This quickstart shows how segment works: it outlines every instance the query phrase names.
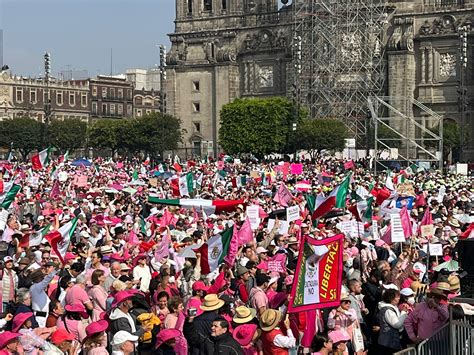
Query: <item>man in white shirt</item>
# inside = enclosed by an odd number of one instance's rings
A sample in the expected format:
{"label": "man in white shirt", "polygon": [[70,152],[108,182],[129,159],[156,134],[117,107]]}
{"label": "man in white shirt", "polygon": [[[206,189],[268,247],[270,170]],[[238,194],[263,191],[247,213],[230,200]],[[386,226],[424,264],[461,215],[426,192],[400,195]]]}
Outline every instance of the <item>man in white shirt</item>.
{"label": "man in white shirt", "polygon": [[140,285],[139,290],[145,293],[148,293],[151,279],[151,273],[149,268],[147,264],[147,258],[146,254],[139,254],[135,259],[136,265],[133,270],[133,277],[135,281],[140,281]]}
{"label": "man in white shirt", "polygon": [[32,308],[39,326],[40,327],[45,327],[46,323],[46,319],[48,314],[50,300],[46,292],[47,287],[55,276],[57,271],[52,263],[46,264],[47,270],[46,277],[43,273],[41,269],[35,270],[31,275],[33,284],[30,288],[31,298],[31,308]]}

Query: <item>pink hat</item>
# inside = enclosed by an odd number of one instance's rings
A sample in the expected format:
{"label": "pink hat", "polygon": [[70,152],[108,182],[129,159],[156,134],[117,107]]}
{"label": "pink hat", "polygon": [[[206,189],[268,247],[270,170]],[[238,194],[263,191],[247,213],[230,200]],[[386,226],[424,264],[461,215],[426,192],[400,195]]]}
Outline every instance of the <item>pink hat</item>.
{"label": "pink hat", "polygon": [[359,255],[359,250],[358,248],[354,246],[355,247],[350,248],[351,256],[353,257]]}
{"label": "pink hat", "polygon": [[273,309],[278,309],[288,298],[288,294],[284,292],[279,292],[275,294],[269,300],[269,307]]}
{"label": "pink hat", "polygon": [[377,247],[381,247],[385,245],[386,244],[383,240],[379,239],[375,241],[375,246]]}
{"label": "pink hat", "polygon": [[90,323],[86,328],[86,333],[88,337],[91,337],[92,335],[101,333],[107,330],[108,326],[108,322],[105,320],[100,320]]}
{"label": "pink hat", "polygon": [[134,295],[135,294],[129,291],[131,290],[124,290],[117,292],[115,295],[114,300],[111,306],[112,309],[116,308],[119,304],[133,297]]}
{"label": "pink hat", "polygon": [[70,252],[67,252],[65,255],[64,260],[67,264],[68,261],[76,259],[77,257],[76,255]]}
{"label": "pink hat", "polygon": [[144,253],[141,253],[137,255],[133,260],[133,264],[134,266],[137,265],[139,260],[146,259],[147,257],[148,256]]}
{"label": "pink hat", "polygon": [[16,333],[16,332],[20,331],[19,330],[27,320],[34,316],[35,315],[31,312],[26,312],[24,313],[19,313],[13,318],[12,327],[12,331]]}
{"label": "pink hat", "polygon": [[179,337],[182,334],[180,330],[174,329],[163,329],[157,334],[156,341],[156,348],[157,348],[167,341],[171,339]]}
{"label": "pink hat", "polygon": [[233,336],[236,341],[242,346],[247,346],[252,340],[255,333],[257,329],[257,325],[255,324],[244,324],[235,328],[233,332]]}
{"label": "pink hat", "polygon": [[207,292],[208,290],[208,288],[203,281],[197,280],[199,281],[194,282],[194,284],[192,286],[192,290],[195,291],[203,291]]}
{"label": "pink hat", "polygon": [[21,336],[21,334],[16,332],[4,331],[6,332],[1,333],[0,342],[0,349],[1,349],[5,348],[8,344],[10,342],[14,339],[15,339]]}
{"label": "pink hat", "polygon": [[350,340],[350,338],[348,334],[343,330],[335,330],[337,331],[332,331],[328,333],[328,335],[330,339],[333,343],[345,342]]}
{"label": "pink hat", "polygon": [[67,305],[64,307],[67,312],[75,313],[79,313],[81,316],[81,317],[85,319],[89,317],[89,316],[83,304],[81,303],[75,303],[71,305]]}

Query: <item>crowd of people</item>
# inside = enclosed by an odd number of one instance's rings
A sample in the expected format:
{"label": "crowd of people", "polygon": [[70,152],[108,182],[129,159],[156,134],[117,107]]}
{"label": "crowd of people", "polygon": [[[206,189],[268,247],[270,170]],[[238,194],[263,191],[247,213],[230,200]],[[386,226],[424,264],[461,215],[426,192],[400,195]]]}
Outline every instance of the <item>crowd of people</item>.
{"label": "crowd of people", "polygon": [[[5,163],[1,170],[0,197],[2,202],[0,254],[3,260],[0,272],[2,310],[0,344],[1,354],[68,354],[101,355],[156,354],[203,355],[222,354],[271,355],[306,353],[313,354],[390,354],[426,340],[449,321],[448,307],[464,308],[452,300],[461,293],[456,241],[472,236],[472,199],[474,190],[470,178],[414,168],[372,174],[363,163],[350,163],[330,157],[301,162],[302,171],[287,170],[288,164],[276,161],[245,161],[222,155],[217,161],[169,161],[154,165],[147,160],[114,161],[97,159],[90,164],[75,164],[59,159],[35,171],[29,163]],[[288,307],[303,236],[320,240],[344,233],[343,270],[333,270],[342,273],[341,296],[337,307],[289,313]],[[233,259],[218,260],[214,269],[207,270],[214,249],[202,247],[214,236],[248,222],[247,206],[258,206],[257,226],[253,220],[251,239],[240,245]],[[392,243],[390,237],[390,215],[407,207],[412,228],[405,242]],[[341,208],[333,208],[314,218],[318,205],[347,177],[351,180]],[[285,255],[285,270],[269,270],[267,261],[279,254]],[[360,221],[364,228],[355,235],[342,230],[341,222]],[[286,223],[284,210],[298,205],[300,214],[297,220]],[[291,194],[289,200],[275,198],[282,183]],[[434,255],[426,245],[441,245],[442,253]],[[433,235],[422,234],[420,226],[431,224]],[[20,186],[13,198],[7,196],[13,183]],[[216,201],[235,201],[219,210]],[[152,198],[169,201],[157,204]],[[192,199],[188,205],[182,199]]]}

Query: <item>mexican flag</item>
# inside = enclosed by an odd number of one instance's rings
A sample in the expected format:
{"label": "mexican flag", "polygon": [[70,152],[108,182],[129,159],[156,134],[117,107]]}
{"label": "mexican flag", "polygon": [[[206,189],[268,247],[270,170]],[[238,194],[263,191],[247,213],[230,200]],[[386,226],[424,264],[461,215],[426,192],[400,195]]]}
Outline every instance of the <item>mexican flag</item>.
{"label": "mexican flag", "polygon": [[52,148],[48,148],[46,149],[41,151],[32,157],[32,163],[33,169],[38,170],[40,170],[49,165],[49,157],[51,149]]}
{"label": "mexican flag", "polygon": [[139,175],[138,170],[136,169],[134,169],[134,171],[132,175],[132,180],[136,181],[137,179],[138,181]]}
{"label": "mexican flag", "polygon": [[10,206],[11,204],[14,200],[16,195],[19,191],[21,188],[21,186],[16,184],[15,185],[13,181],[7,182],[3,182],[3,180],[0,180],[0,205],[3,209],[7,210]]}
{"label": "mexican flag", "polygon": [[192,209],[193,207],[198,210],[202,208],[206,211],[206,214],[219,213],[222,211],[233,212],[239,204],[244,204],[244,200],[216,200],[194,199],[161,199],[155,196],[148,196],[148,202],[153,203],[172,206],[178,206],[184,208]]}
{"label": "mexican flag", "polygon": [[42,241],[51,228],[51,224],[50,224],[35,233],[25,234],[20,240],[20,247],[26,248],[40,245]]}
{"label": "mexican flag", "polygon": [[240,176],[236,176],[232,177],[231,181],[234,188],[240,188],[244,186],[246,186],[247,182],[245,174]]}
{"label": "mexican flag", "polygon": [[69,150],[67,150],[65,154],[60,156],[58,160],[58,162],[59,164],[67,162],[69,158]]}
{"label": "mexican flag", "polygon": [[192,173],[188,173],[179,177],[179,185],[180,195],[183,196],[190,196],[190,195],[194,190],[193,182],[194,180],[193,175]]}
{"label": "mexican flag", "polygon": [[316,201],[316,207],[313,213],[313,219],[321,218],[322,217],[329,212],[334,208],[344,208],[346,203],[346,197],[348,192],[350,180],[350,173],[343,181],[343,182],[334,189],[326,199],[321,194],[317,196]]}
{"label": "mexican flag", "polygon": [[220,264],[224,261],[224,259],[228,252],[230,244],[233,234],[233,228],[228,228],[220,234],[216,235],[211,238],[205,243],[197,249],[194,249],[195,252],[199,252],[201,255],[200,263],[201,269],[201,274],[208,274],[217,269]]}
{"label": "mexican flag", "polygon": [[53,251],[60,259],[64,265],[64,258],[67,251],[71,242],[71,238],[73,235],[77,226],[78,221],[78,217],[76,217],[72,220],[61,227],[56,231],[53,231],[45,235],[45,239],[49,242]]}

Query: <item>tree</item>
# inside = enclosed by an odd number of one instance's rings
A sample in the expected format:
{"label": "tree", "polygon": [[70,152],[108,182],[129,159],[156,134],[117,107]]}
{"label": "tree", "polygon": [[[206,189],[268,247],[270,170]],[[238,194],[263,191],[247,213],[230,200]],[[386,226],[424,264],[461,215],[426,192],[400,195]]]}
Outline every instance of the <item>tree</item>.
{"label": "tree", "polygon": [[[463,148],[460,145],[460,128],[456,121],[448,120],[444,120],[443,125],[443,156],[446,157],[455,149]],[[434,140],[425,141],[426,146],[436,149],[438,148],[438,141]],[[430,129],[434,134],[439,135],[439,126],[434,126],[436,127]],[[467,126],[464,133],[464,142],[467,142],[469,138]],[[424,138],[433,138],[432,136],[425,132]]]}
{"label": "tree", "polygon": [[58,148],[63,151],[70,149],[72,150],[84,147],[86,141],[87,129],[87,123],[82,121],[79,119],[68,119],[64,120],[54,120],[49,124],[48,131],[48,140],[49,144]]}
{"label": "tree", "polygon": [[101,149],[110,149],[114,156],[117,150],[120,146],[119,132],[121,128],[125,123],[125,120],[109,119],[101,119],[94,122],[92,126],[89,127],[88,135],[89,141],[90,146]]}
{"label": "tree", "polygon": [[322,150],[341,151],[345,148],[345,141],[348,137],[348,130],[344,123],[335,119],[304,119],[299,124],[294,136],[296,148],[308,150],[311,156],[314,157],[316,153]]}
{"label": "tree", "polygon": [[19,151],[23,158],[25,160],[30,152],[41,149],[43,144],[43,140],[44,124],[31,118],[24,117],[21,117],[10,120],[0,121],[0,144],[3,146],[9,146],[13,142],[13,147]]}
{"label": "tree", "polygon": [[[377,122],[378,126],[378,139],[392,148],[400,148],[402,144],[402,138],[395,132],[384,125]],[[369,125],[367,134],[369,135],[369,149],[375,149],[375,128],[373,125]],[[364,135],[361,140],[357,142],[357,146],[366,148],[367,142],[366,138]],[[380,149],[384,149],[387,147],[381,146],[379,143],[378,148]],[[391,140],[385,140],[389,138]]]}
{"label": "tree", "polygon": [[167,150],[173,150],[178,147],[178,143],[182,141],[181,126],[180,120],[170,115],[161,113],[153,113],[145,115],[141,118],[135,119],[133,130],[137,138],[135,145],[136,148],[150,154],[161,154]]}
{"label": "tree", "polygon": [[263,99],[258,98],[246,99],[237,99],[233,102],[223,106],[220,113],[220,119],[219,142],[227,154],[250,153],[260,158],[266,154],[282,152],[287,145],[290,131],[290,124],[294,122],[295,110],[293,103],[286,98],[276,97]]}

